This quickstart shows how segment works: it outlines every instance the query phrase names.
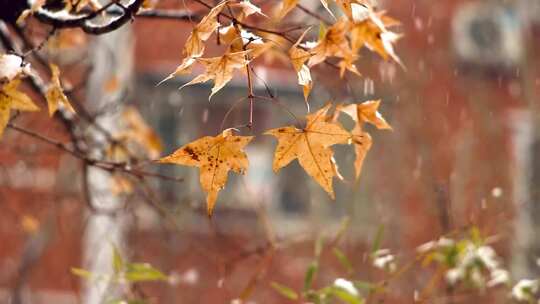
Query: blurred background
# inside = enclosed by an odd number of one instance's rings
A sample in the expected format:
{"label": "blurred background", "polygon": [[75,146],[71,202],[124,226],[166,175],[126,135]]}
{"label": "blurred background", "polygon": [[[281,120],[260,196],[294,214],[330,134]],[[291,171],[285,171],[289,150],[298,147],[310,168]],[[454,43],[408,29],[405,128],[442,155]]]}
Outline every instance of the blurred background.
{"label": "blurred background", "polygon": [[[500,288],[453,298],[448,295],[444,281],[433,279],[433,269],[417,264],[406,266],[415,259],[416,247],[443,235],[452,236],[476,226],[483,236],[495,238],[494,247],[514,279],[539,277],[540,246],[540,119],[539,114],[540,62],[540,2],[536,0],[497,1],[447,0],[405,0],[401,1],[379,1],[379,7],[401,22],[398,32],[404,34],[395,47],[405,68],[365,50],[357,65],[362,77],[349,74],[344,80],[322,68],[315,69],[311,109],[317,109],[327,101],[354,102],[382,99],[380,111],[394,128],[392,132],[368,129],[374,139],[359,182],[353,182],[353,153],[346,147],[337,147],[337,159],[346,182],[335,182],[336,198],[334,202],[295,162],[274,175],[271,166],[276,141],[273,137],[260,135],[265,130],[295,122],[282,107],[270,102],[255,102],[253,134],[259,135],[247,149],[250,166],[246,177],[230,176],[227,188],[221,192],[212,220],[205,215],[204,193],[200,189],[197,169],[161,165],[161,173],[186,178],[182,184],[156,180],[160,208],[166,216],[139,202],[137,196],[126,196],[121,208],[126,214],[123,251],[130,260],[150,263],[173,278],[167,283],[148,283],[141,288],[151,303],[228,303],[249,294],[246,303],[291,303],[269,286],[274,281],[298,290],[303,286],[305,273],[314,258],[313,246],[322,235],[329,241],[347,223],[338,245],[354,267],[354,278],[375,283],[389,277],[386,272],[373,266],[368,257],[375,240],[395,254],[398,269],[411,268],[388,281],[389,292],[378,298],[385,303],[413,303],[416,292],[447,295],[423,303],[508,303],[508,290]],[[82,177],[76,159],[8,130],[0,147],[0,302],[8,301],[14,287],[21,289],[26,303],[80,303],[81,279],[71,273],[70,267],[81,267],[90,247],[84,245],[90,216],[79,184]],[[134,46],[134,80],[126,103],[135,106],[164,142],[163,156],[201,136],[217,134],[222,127],[245,125],[248,114],[247,103],[237,103],[247,92],[243,74],[208,102],[209,84],[177,89],[192,78],[179,77],[156,87],[180,62],[183,45],[191,29],[187,21],[136,19],[131,27]],[[261,96],[266,93],[264,82],[286,108],[301,118],[307,111],[292,68],[278,59],[257,61],[255,87]],[[315,284],[321,286],[347,274],[330,250],[322,250]],[[65,139],[62,129],[41,116],[31,118],[32,126],[50,136]],[[298,10],[287,17],[297,22],[315,23],[311,18]],[[69,64],[70,56],[76,59],[80,49],[74,48],[57,56]],[[162,0],[158,7],[181,8],[179,1]],[[318,1],[302,1],[308,7],[324,15]],[[252,1],[265,8],[274,5],[274,1]]]}

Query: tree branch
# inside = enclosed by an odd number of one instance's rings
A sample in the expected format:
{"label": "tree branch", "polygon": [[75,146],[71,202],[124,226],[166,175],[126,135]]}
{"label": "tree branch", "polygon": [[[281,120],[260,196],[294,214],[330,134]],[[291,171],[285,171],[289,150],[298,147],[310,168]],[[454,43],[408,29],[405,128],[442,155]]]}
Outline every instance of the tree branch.
{"label": "tree branch", "polygon": [[17,126],[12,123],[8,123],[7,127],[48,144],[81,160],[86,164],[107,171],[111,172],[119,171],[139,178],[146,177],[152,177],[164,180],[179,182],[183,182],[184,178],[177,178],[160,174],[158,173],[145,171],[131,167],[128,163],[122,162],[113,162],[95,159],[89,157],[61,142],[56,141],[35,132]]}

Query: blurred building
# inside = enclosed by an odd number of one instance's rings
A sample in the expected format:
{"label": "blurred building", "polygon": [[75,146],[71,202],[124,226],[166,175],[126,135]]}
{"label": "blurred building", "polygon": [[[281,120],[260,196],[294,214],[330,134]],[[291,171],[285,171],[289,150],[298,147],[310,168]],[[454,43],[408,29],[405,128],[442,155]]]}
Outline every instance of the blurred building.
{"label": "blurred building", "polygon": [[[432,239],[476,225],[487,235],[500,236],[496,248],[519,276],[535,272],[530,260],[540,249],[534,242],[540,212],[535,204],[539,173],[537,143],[537,102],[540,91],[540,10],[536,1],[411,1],[381,1],[389,15],[401,20],[403,36],[396,49],[407,70],[366,51],[358,66],[364,78],[348,76],[349,85],[346,92],[336,74],[318,70],[311,102],[313,110],[328,100],[355,102],[381,98],[383,102],[381,111],[394,128],[393,133],[370,130],[374,140],[359,183],[335,183],[337,198],[334,203],[295,163],[275,174],[270,171],[275,139],[260,135],[248,149],[251,165],[248,179],[230,178],[228,187],[220,195],[214,219],[209,222],[204,213],[204,196],[198,183],[197,169],[164,167],[162,172],[187,177],[183,185],[162,182],[158,185],[166,207],[182,229],[181,233],[170,228],[161,217],[145,207],[133,210],[138,226],[130,232],[129,241],[135,261],[149,261],[158,268],[176,272],[181,279],[177,286],[151,284],[147,291],[160,303],[226,303],[240,294],[265,259],[265,231],[257,212],[267,209],[269,222],[278,239],[307,235],[305,241],[278,251],[253,294],[256,303],[278,303],[282,299],[268,287],[269,281],[279,281],[300,288],[305,270],[311,261],[313,241],[320,232],[338,227],[345,214],[352,219],[344,251],[362,270],[364,279],[379,278],[381,274],[367,266],[363,256],[380,225],[385,227],[383,246],[407,252]],[[0,285],[0,299],[4,299],[23,278],[30,303],[74,303],[80,286],[79,279],[70,274],[70,266],[80,266],[82,232],[85,224],[84,203],[73,181],[80,174],[76,161],[8,130],[0,148]],[[246,88],[241,76],[208,102],[209,86],[199,85],[176,90],[190,78],[180,78],[155,87],[181,61],[181,49],[190,29],[183,22],[136,19],[135,24],[137,81],[133,97],[141,112],[164,140],[166,153],[198,137],[217,134],[222,128],[246,124],[247,105],[237,101],[245,96]],[[265,95],[264,80],[282,103],[298,116],[306,114],[303,97],[289,66],[261,61],[256,67],[258,93]],[[266,102],[255,103],[254,134],[295,121],[279,107]],[[412,290],[422,287],[430,277],[427,273],[419,272],[404,277],[387,303],[407,303],[412,301]],[[59,126],[53,126],[41,115],[23,118],[56,139],[65,136]],[[337,152],[338,163],[346,176],[351,176],[352,153],[340,148]],[[331,253],[323,256],[330,269],[318,278],[322,281],[340,273],[334,269]],[[36,260],[23,254],[28,246],[36,246]],[[477,303],[497,303],[486,295]],[[242,251],[255,252],[244,258]],[[223,117],[234,107],[223,123]]]}

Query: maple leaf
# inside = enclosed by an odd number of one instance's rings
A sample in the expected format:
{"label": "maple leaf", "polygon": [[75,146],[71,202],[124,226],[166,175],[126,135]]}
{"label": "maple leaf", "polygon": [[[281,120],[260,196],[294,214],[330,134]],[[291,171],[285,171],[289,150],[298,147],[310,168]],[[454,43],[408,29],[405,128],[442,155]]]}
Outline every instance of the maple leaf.
{"label": "maple leaf", "polygon": [[201,58],[197,59],[205,68],[205,73],[199,75],[181,87],[180,89],[186,86],[205,82],[209,80],[214,80],[214,84],[209,99],[232,79],[234,70],[245,67],[249,62],[246,55],[251,52],[249,51],[243,51],[231,53],[226,53],[220,57],[206,58]]}
{"label": "maple leaf", "polygon": [[380,104],[381,100],[369,100],[371,101],[366,101],[360,104],[352,104],[344,106],[338,106],[337,110],[342,112],[348,115],[360,126],[364,123],[369,123],[374,125],[379,129],[383,129],[392,130],[392,127],[388,124],[384,118],[378,111]]}
{"label": "maple leaf", "polygon": [[[380,100],[376,100],[374,101],[367,101],[360,104],[338,105],[335,112],[344,113],[351,117],[355,122],[355,126],[351,132],[352,134],[352,142],[355,146],[355,150],[356,156],[354,164],[355,166],[355,176],[357,180],[360,176],[365,158],[372,145],[372,139],[369,133],[363,131],[363,123],[371,123],[379,129],[393,130],[392,128],[378,111],[378,108],[380,104]],[[337,119],[337,115],[334,119]]]}
{"label": "maple leaf", "polygon": [[352,143],[354,144],[356,157],[354,162],[355,172],[355,179],[358,180],[361,174],[364,162],[368,152],[372,146],[372,139],[369,133],[365,132],[361,128],[355,127],[352,131]]}
{"label": "maple leaf", "polygon": [[169,163],[188,166],[200,167],[200,183],[203,189],[207,194],[207,213],[211,217],[216,201],[218,192],[225,187],[227,180],[229,171],[233,171],[240,174],[244,174],[248,167],[249,163],[246,155],[243,149],[253,138],[252,136],[234,136],[231,129],[227,129],[216,137],[208,136],[198,139],[180,148],[170,155],[158,160],[162,163]]}
{"label": "maple leaf", "polygon": [[306,30],[292,46],[288,52],[290,60],[294,68],[297,73],[298,80],[298,84],[303,87],[303,92],[306,103],[309,95],[312,88],[312,80],[310,70],[308,66],[304,63],[310,59],[311,55],[308,51],[298,47],[303,38],[307,33],[310,29]]}
{"label": "maple leaf", "polygon": [[204,45],[204,41],[208,40],[212,33],[217,30],[220,24],[217,19],[217,17],[221,12],[225,5],[229,1],[223,1],[211,9],[209,13],[195,26],[187,40],[187,41],[184,47],[184,52],[187,57],[198,57],[202,56],[205,47]]}
{"label": "maple leaf", "polygon": [[236,25],[230,24],[229,26],[223,27],[219,30],[220,41],[229,45],[227,52],[231,53],[238,52],[245,50],[249,50],[252,52],[249,53],[250,59],[254,59],[262,54],[266,51],[272,46],[272,42],[265,42],[263,38],[246,30],[242,29],[240,25]]}
{"label": "maple leaf", "polygon": [[278,139],[278,144],[274,155],[273,168],[274,172],[278,171],[283,167],[289,164],[292,160],[297,159],[300,164],[309,175],[334,199],[335,195],[333,189],[333,177],[337,175],[336,167],[333,161],[333,152],[330,148],[331,145],[348,143],[352,136],[338,122],[329,122],[327,113],[331,105],[328,105],[314,113],[306,116],[306,128],[300,129],[293,126],[288,126],[270,130],[264,133],[274,136]]}
{"label": "maple leaf", "polygon": [[284,0],[276,7],[275,17],[278,21],[279,20],[286,16],[290,11],[296,7],[299,1],[300,0]]}
{"label": "maple leaf", "polygon": [[402,37],[386,28],[399,24],[396,20],[384,15],[384,12],[380,13],[376,13],[370,5],[362,4],[357,4],[353,3],[351,6],[351,19],[353,23],[350,33],[352,50],[356,52],[363,46],[379,54],[385,61],[389,57],[399,64],[403,67],[401,60],[397,55],[394,50],[393,44]]}
{"label": "maple leaf", "polygon": [[352,54],[348,54],[343,58],[342,58],[338,64],[338,65],[340,69],[340,78],[343,78],[345,71],[349,71],[359,76],[361,76],[360,72],[357,69],[355,64],[354,63],[356,60],[358,56],[354,55],[351,53]]}
{"label": "maple leaf", "polygon": [[341,18],[328,29],[319,40],[316,45],[312,50],[313,55],[310,59],[308,65],[313,66],[322,62],[328,57],[339,57],[343,58],[351,55],[352,50],[346,37],[349,27],[349,23],[346,18]]}
{"label": "maple leaf", "polygon": [[243,0],[243,1],[236,3],[230,5],[230,7],[240,8],[240,15],[236,18],[240,21],[244,20],[247,17],[253,14],[259,14],[263,16],[267,17],[258,6],[255,5],[248,0]]}
{"label": "maple leaf", "polygon": [[50,64],[50,68],[52,73],[51,82],[47,90],[46,95],[46,99],[48,104],[49,114],[51,116],[57,111],[60,103],[67,108],[70,112],[76,113],[69,101],[62,88],[59,76],[60,74],[59,68],[54,64]]}
{"label": "maple leaf", "polygon": [[2,135],[4,130],[8,123],[9,119],[10,110],[31,111],[38,111],[39,109],[31,100],[27,95],[17,90],[19,85],[20,81],[19,79],[13,79],[8,83],[1,88],[0,89],[0,138]]}
{"label": "maple leaf", "polygon": [[173,72],[157,84],[159,85],[168,80],[180,75],[187,74],[191,72],[192,65],[197,61],[195,60],[203,55],[205,48],[204,42],[209,39],[212,33],[217,30],[220,25],[216,18],[221,12],[228,0],[227,1],[223,1],[211,9],[209,13],[194,27],[185,44],[183,52],[186,56],[182,61],[180,65]]}

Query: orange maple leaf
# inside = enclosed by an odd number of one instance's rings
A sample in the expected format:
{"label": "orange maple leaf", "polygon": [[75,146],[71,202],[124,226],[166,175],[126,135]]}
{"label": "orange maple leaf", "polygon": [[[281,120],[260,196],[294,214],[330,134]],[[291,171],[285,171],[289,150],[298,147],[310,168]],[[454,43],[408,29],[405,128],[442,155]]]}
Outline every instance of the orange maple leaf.
{"label": "orange maple leaf", "polygon": [[26,94],[25,94],[17,90],[20,83],[19,79],[15,78],[0,88],[0,137],[2,136],[3,132],[7,125],[9,120],[10,110],[31,111],[38,111],[39,109]]}
{"label": "orange maple leaf", "polygon": [[54,65],[55,64],[50,64],[50,68],[52,73],[51,82],[47,90],[46,95],[46,99],[48,104],[49,114],[51,117],[58,109],[60,103],[65,107],[71,112],[76,113],[69,101],[67,97],[64,93],[59,77],[60,73],[58,66]]}
{"label": "orange maple leaf", "polygon": [[372,139],[369,133],[363,131],[363,123],[371,123],[379,129],[393,130],[392,128],[386,121],[382,115],[377,111],[380,104],[380,100],[375,101],[367,101],[360,104],[338,105],[336,108],[336,112],[340,113],[344,113],[351,117],[355,121],[355,125],[352,131],[352,142],[355,146],[355,150],[356,156],[354,164],[355,168],[355,176],[357,180],[360,176],[365,158],[372,145]]}
{"label": "orange maple leaf", "polygon": [[214,84],[209,99],[232,79],[234,70],[245,67],[249,62],[246,55],[251,52],[249,51],[243,51],[231,53],[226,53],[220,57],[206,58],[200,58],[196,60],[205,67],[205,73],[199,75],[181,87],[182,88],[186,86],[205,82],[209,80],[214,80]]}
{"label": "orange maple leaf", "polygon": [[237,173],[244,174],[248,167],[249,163],[246,155],[242,149],[254,138],[251,136],[234,136],[231,129],[227,129],[219,135],[215,137],[207,136],[196,140],[178,149],[174,153],[159,160],[162,163],[171,163],[180,165],[200,167],[200,182],[203,189],[207,194],[207,211],[209,216],[211,216],[216,202],[218,192],[225,187],[228,176],[228,172],[232,170]]}
{"label": "orange maple leaf", "polygon": [[312,88],[312,82],[311,73],[309,67],[305,63],[310,59],[311,55],[309,52],[299,47],[298,47],[300,43],[309,30],[309,29],[305,31],[291,47],[288,52],[290,60],[294,68],[297,73],[298,80],[298,84],[303,87],[303,92],[306,103]]}
{"label": "orange maple leaf", "polygon": [[306,127],[302,129],[291,126],[283,127],[270,130],[264,133],[275,136],[278,140],[278,144],[274,156],[273,167],[274,173],[289,164],[292,160],[297,159],[300,164],[309,175],[329,194],[331,198],[335,198],[332,181],[334,176],[338,176],[335,164],[333,160],[333,152],[330,148],[331,145],[348,143],[351,138],[351,134],[347,131],[337,122],[329,122],[327,113],[331,105],[327,105],[315,113],[306,116]]}

